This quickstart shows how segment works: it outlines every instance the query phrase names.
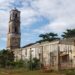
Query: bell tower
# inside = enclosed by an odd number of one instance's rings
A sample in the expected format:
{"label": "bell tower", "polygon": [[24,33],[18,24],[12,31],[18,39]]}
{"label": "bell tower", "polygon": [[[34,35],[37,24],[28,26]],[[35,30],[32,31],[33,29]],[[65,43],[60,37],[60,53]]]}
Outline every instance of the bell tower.
{"label": "bell tower", "polygon": [[20,10],[19,12],[16,8],[10,11],[9,25],[7,37],[7,49],[11,49],[20,48],[20,41],[21,37],[20,28]]}

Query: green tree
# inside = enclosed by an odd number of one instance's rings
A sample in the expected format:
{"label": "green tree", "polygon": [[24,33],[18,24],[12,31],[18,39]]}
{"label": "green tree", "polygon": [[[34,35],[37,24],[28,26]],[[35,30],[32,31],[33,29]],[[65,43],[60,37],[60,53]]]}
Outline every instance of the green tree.
{"label": "green tree", "polygon": [[36,58],[32,58],[34,59],[28,61],[28,69],[31,70],[36,70],[40,69],[40,60]]}
{"label": "green tree", "polygon": [[66,38],[75,37],[75,29],[67,29],[64,33],[63,31],[63,35],[60,35],[64,38]]}
{"label": "green tree", "polygon": [[52,32],[48,34],[52,39],[56,39],[58,35],[56,33],[52,33]]}
{"label": "green tree", "polygon": [[45,34],[40,34],[39,37],[40,37],[44,40],[49,38],[48,34],[47,33]]}
{"label": "green tree", "polygon": [[38,36],[42,38],[39,42],[46,41],[52,41],[56,39],[59,39],[57,34],[52,32],[49,33],[41,34]]}
{"label": "green tree", "polygon": [[0,67],[6,67],[11,65],[11,62],[15,61],[14,60],[14,55],[12,51],[5,50],[1,50],[0,53]]}

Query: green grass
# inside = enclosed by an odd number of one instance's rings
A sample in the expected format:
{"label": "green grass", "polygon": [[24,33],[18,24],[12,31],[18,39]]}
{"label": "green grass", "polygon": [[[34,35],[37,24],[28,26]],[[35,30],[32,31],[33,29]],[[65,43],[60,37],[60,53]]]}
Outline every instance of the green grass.
{"label": "green grass", "polygon": [[75,75],[75,69],[70,69],[68,70],[63,70],[60,72],[66,75]]}
{"label": "green grass", "polygon": [[0,75],[62,75],[64,74],[60,74],[55,72],[48,73],[45,73],[41,71],[28,71],[24,69],[0,69]]}

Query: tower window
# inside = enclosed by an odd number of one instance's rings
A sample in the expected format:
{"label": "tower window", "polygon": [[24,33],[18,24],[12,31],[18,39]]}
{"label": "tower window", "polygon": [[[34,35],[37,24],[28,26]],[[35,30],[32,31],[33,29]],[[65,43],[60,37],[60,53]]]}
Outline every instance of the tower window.
{"label": "tower window", "polygon": [[10,31],[10,25],[9,27],[9,33]]}
{"label": "tower window", "polygon": [[15,15],[15,18],[17,18],[17,12]]}
{"label": "tower window", "polygon": [[15,31],[17,34],[17,27],[15,27]]}
{"label": "tower window", "polygon": [[10,29],[9,27],[9,31],[10,33]]}

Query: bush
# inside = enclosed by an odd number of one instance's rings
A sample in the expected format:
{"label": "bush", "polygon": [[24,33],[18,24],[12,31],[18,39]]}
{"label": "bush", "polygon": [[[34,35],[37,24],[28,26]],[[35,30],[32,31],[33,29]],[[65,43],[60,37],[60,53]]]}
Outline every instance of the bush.
{"label": "bush", "polygon": [[75,75],[75,71],[68,71],[67,70],[66,75]]}
{"label": "bush", "polygon": [[65,74],[66,75],[75,75],[75,70],[73,69],[69,69],[65,70],[61,70],[60,72]]}
{"label": "bush", "polygon": [[[1,65],[3,69],[4,68],[21,68],[25,67],[25,63],[24,65],[25,62],[22,60],[17,61],[7,62],[7,66],[5,67]],[[4,64],[3,63],[3,65],[4,65]]]}
{"label": "bush", "polygon": [[28,64],[28,69],[31,70],[35,70],[40,69],[40,63],[39,59],[35,58],[33,58],[30,62],[29,60],[27,66]]}
{"label": "bush", "polygon": [[16,68],[20,68],[24,67],[24,61],[22,60],[18,60],[20,61],[13,62],[11,63],[12,67]]}
{"label": "bush", "polygon": [[0,52],[0,67],[5,68],[10,66],[10,62],[13,62],[14,60],[14,55],[12,51],[7,50],[3,50],[1,51]]}

